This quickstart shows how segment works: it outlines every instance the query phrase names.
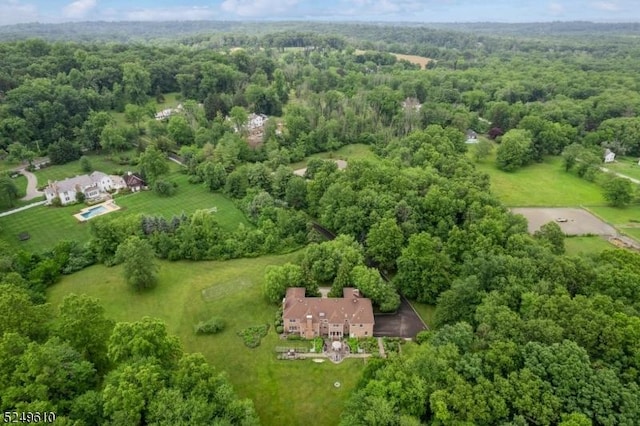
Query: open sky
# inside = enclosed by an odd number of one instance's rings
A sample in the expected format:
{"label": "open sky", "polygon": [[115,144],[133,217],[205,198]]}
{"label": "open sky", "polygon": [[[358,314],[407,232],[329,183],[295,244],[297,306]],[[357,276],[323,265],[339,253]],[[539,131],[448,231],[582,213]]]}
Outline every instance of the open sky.
{"label": "open sky", "polygon": [[634,0],[0,0],[0,25],[30,22],[109,21],[133,20],[138,21],[183,20],[330,20],[375,21],[453,22],[527,22],[584,20],[602,22],[640,22],[640,0]]}

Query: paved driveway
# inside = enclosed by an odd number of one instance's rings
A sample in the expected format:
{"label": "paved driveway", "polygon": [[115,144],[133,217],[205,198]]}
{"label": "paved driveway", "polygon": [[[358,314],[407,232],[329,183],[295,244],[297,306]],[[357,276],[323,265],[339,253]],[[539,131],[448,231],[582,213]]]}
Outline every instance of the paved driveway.
{"label": "paved driveway", "polygon": [[413,309],[407,300],[403,296],[401,305],[397,313],[392,315],[376,315],[373,335],[376,337],[394,337],[413,338],[421,331],[427,328],[421,319]]}
{"label": "paved driveway", "polygon": [[[578,235],[591,234],[607,236],[617,235],[617,231],[611,226],[604,222],[587,211],[579,208],[511,208],[512,212],[523,215],[528,221],[528,229],[530,233],[533,233],[546,223],[555,221],[566,235]],[[556,222],[559,217],[567,220],[563,222]]]}

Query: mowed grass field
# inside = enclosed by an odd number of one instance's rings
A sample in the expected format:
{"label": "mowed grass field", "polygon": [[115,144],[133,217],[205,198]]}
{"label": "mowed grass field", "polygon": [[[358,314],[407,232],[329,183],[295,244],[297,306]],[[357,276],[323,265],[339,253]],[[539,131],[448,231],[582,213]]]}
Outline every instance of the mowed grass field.
{"label": "mowed grass field", "polygon": [[[118,164],[117,159],[123,156],[133,158],[139,155],[134,149],[113,155],[107,152],[97,153],[86,153],[85,155],[88,157],[94,171],[99,171],[108,174],[112,174],[116,171],[120,171],[135,170],[136,168],[132,166]],[[57,181],[72,177],[78,175],[87,174],[82,169],[80,165],[80,160],[76,160],[62,165],[58,165],[50,166],[34,172],[38,180],[38,187],[47,185],[48,180]]]}
{"label": "mowed grass field", "polygon": [[[166,321],[169,331],[179,336],[186,352],[201,352],[218,370],[226,372],[240,396],[252,399],[264,425],[302,424],[333,425],[338,423],[345,401],[359,379],[364,367],[364,360],[348,360],[336,366],[328,361],[320,364],[308,360],[278,361],[274,349],[283,343],[273,330],[273,321],[277,306],[267,303],[262,294],[262,285],[265,268],[269,265],[278,265],[295,260],[299,252],[283,255],[218,262],[161,262],[157,289],[141,294],[132,292],[124,282],[121,267],[109,268],[97,265],[64,278],[49,290],[48,299],[56,307],[68,293],[87,294],[100,299],[109,317],[117,321],[136,321],[147,315]],[[258,348],[248,349],[236,332],[249,326],[263,324],[271,324],[270,332]],[[196,336],[193,332],[193,325],[212,316],[223,318],[227,325],[223,332],[210,336]],[[333,386],[337,380],[342,384],[339,388]]]}
{"label": "mowed grass field", "polygon": [[596,215],[616,228],[623,233],[639,241],[640,241],[640,205],[636,204],[622,208],[617,208],[605,206],[590,207],[589,210]]}
{"label": "mowed grass field", "polygon": [[[222,227],[229,231],[235,230],[241,222],[248,227],[252,227],[242,212],[223,194],[209,192],[204,186],[190,184],[187,177],[176,170],[167,176],[167,180],[176,182],[178,186],[176,195],[169,197],[161,197],[152,191],[144,191],[115,197],[116,204],[122,208],[118,211],[109,213],[108,217],[140,213],[170,217],[184,213],[189,214],[199,209],[217,208],[217,212],[213,213]],[[39,252],[53,246],[58,242],[65,239],[86,242],[90,237],[90,222],[79,222],[72,216],[86,206],[82,203],[66,207],[56,207],[40,206],[0,218],[0,237],[16,248]],[[29,232],[30,240],[19,241],[17,235],[23,232]]]}
{"label": "mowed grass field", "polygon": [[[411,63],[415,64],[420,65],[421,69],[425,69],[428,63],[432,61],[433,59],[425,57],[414,55],[399,54],[395,53],[389,52],[390,54],[395,56],[399,60],[405,60]],[[367,52],[364,50],[356,49],[354,53],[357,55],[361,55]]]}
{"label": "mowed grass field", "polygon": [[428,63],[432,61],[433,59],[425,57],[414,55],[410,55],[391,53],[399,60],[405,60],[411,63],[415,64],[420,65],[421,69],[425,69]]}
{"label": "mowed grass field", "polygon": [[410,303],[430,329],[434,329],[434,322],[435,312],[436,306],[417,302],[411,300]]}
{"label": "mowed grass field", "polygon": [[602,166],[614,172],[620,173],[627,176],[640,180],[640,165],[638,165],[638,159],[634,157],[616,157],[616,161],[612,163],[604,164]]}
{"label": "mowed grass field", "polygon": [[494,155],[476,164],[477,169],[490,175],[492,192],[506,205],[510,207],[527,207],[542,206],[549,207],[590,206],[602,206],[606,205],[600,186],[595,183],[584,180],[574,174],[565,172],[560,157],[549,157],[542,163],[535,163],[512,172],[505,172],[498,169],[495,164],[495,148]]}
{"label": "mowed grass field", "polygon": [[613,249],[616,247],[600,236],[577,236],[573,237],[565,238],[565,245],[566,253],[571,255],[598,253],[606,249]]}

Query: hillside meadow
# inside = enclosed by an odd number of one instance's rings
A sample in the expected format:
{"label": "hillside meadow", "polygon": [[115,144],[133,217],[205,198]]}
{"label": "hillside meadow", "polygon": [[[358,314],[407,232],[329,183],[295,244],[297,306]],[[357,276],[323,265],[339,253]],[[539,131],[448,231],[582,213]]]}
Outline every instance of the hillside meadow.
{"label": "hillside meadow", "polygon": [[[147,315],[165,321],[169,331],[179,336],[186,352],[202,352],[211,364],[227,374],[240,396],[252,399],[264,425],[305,424],[311,420],[314,425],[336,425],[346,399],[357,383],[364,367],[364,360],[347,360],[337,365],[329,362],[315,363],[309,360],[277,361],[274,348],[281,344],[273,329],[273,321],[277,306],[268,303],[262,295],[262,284],[265,268],[269,265],[279,265],[295,260],[299,252],[283,255],[218,262],[159,262],[159,284],[154,290],[136,294],[128,288],[123,278],[121,266],[109,268],[102,265],[96,265],[64,278],[48,290],[49,302],[57,306],[68,293],[86,294],[99,299],[109,317],[117,321],[136,321]],[[270,332],[258,348],[252,349],[246,347],[236,333],[246,327],[265,323],[271,324]],[[213,336],[196,336],[192,328],[198,321],[205,320],[213,316],[220,317],[226,321],[225,331]],[[333,386],[336,381],[340,381],[341,387]]]}
{"label": "hillside meadow", "polygon": [[531,164],[513,172],[505,172],[498,169],[495,164],[495,155],[492,156],[476,164],[476,168],[490,176],[492,192],[506,205],[510,207],[526,207],[543,206],[547,207],[592,206],[605,206],[606,202],[602,194],[602,189],[595,183],[587,181],[572,173],[565,172],[561,157],[547,157],[544,162]]}

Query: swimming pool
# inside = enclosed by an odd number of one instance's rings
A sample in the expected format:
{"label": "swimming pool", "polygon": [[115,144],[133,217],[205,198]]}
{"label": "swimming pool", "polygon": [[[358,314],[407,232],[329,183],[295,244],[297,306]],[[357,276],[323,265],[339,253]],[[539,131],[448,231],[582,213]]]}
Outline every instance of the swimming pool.
{"label": "swimming pool", "polygon": [[80,214],[84,219],[89,219],[95,216],[100,215],[108,211],[106,207],[105,207],[101,205],[92,208]]}

